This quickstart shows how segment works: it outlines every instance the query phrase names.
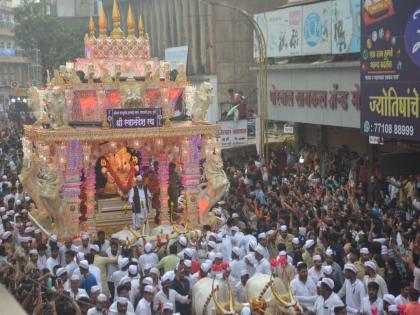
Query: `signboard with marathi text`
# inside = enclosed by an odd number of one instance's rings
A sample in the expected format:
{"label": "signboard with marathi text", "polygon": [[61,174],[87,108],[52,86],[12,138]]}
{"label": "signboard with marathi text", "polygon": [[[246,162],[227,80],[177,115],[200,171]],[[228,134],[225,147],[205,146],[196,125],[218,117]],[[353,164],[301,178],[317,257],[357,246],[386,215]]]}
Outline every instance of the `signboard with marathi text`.
{"label": "signboard with marathi text", "polygon": [[247,133],[247,126],[248,120],[240,120],[238,121],[223,121],[219,122],[221,129],[219,133],[221,147],[224,148],[232,147],[238,145],[246,145],[248,140]]}
{"label": "signboard with marathi text", "polygon": [[357,64],[343,69],[339,68],[330,68],[284,69],[268,72],[267,80],[268,90],[268,116],[272,120],[325,125],[354,128],[360,128],[360,115],[359,68]]}
{"label": "signboard with marathi text", "polygon": [[107,122],[111,128],[141,128],[162,127],[163,121],[162,112],[162,108],[135,108],[131,109],[107,109]]}
{"label": "signboard with marathi text", "polygon": [[361,124],[362,132],[366,135],[397,139],[420,140],[420,111],[419,106],[420,84],[420,3],[416,1],[392,0],[381,0],[377,1],[366,1],[362,9],[361,26],[362,37],[361,42],[361,97],[362,101],[361,116]]}

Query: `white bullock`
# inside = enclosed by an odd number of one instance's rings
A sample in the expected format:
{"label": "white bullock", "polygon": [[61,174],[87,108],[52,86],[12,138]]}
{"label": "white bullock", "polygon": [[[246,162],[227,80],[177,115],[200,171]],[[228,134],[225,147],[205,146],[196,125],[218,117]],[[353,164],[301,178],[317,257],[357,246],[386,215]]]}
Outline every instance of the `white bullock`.
{"label": "white bullock", "polygon": [[265,274],[257,273],[248,280],[245,288],[247,299],[254,309],[265,308],[265,312],[268,314],[277,315],[281,315],[298,314],[302,313],[302,309],[296,301],[291,292],[290,287],[286,288],[285,286],[279,278],[273,278]]}

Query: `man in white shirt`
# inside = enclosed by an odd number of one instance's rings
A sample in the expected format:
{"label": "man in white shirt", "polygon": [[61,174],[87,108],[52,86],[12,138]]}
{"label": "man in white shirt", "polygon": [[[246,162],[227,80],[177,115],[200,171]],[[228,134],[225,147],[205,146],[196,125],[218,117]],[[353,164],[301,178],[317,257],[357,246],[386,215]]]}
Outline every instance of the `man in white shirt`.
{"label": "man in white shirt", "polygon": [[318,296],[312,309],[312,312],[316,315],[331,315],[334,311],[335,307],[344,305],[342,301],[337,294],[333,292],[334,287],[335,285],[333,280],[329,278],[324,277],[321,281],[320,290],[320,295]]}
{"label": "man in white shirt", "polygon": [[265,252],[265,248],[262,245],[258,244],[255,250],[255,257],[257,261],[257,263],[255,267],[255,273],[260,273],[264,274],[271,275],[271,265],[269,261],[264,257]]}
{"label": "man in white shirt", "polygon": [[70,290],[68,290],[70,299],[71,298],[76,299],[81,295],[85,295],[88,296],[88,295],[85,289],[80,288],[80,279],[81,279],[79,275],[72,275],[72,276],[70,279]]}
{"label": "man in white shirt", "polygon": [[322,265],[322,260],[320,255],[314,255],[313,257],[313,261],[314,265],[308,270],[308,276],[312,278],[312,279],[316,284],[324,275]]}
{"label": "man in white shirt", "polygon": [[241,255],[241,249],[238,247],[233,247],[232,250],[230,265],[231,273],[230,275],[235,283],[236,283],[241,280],[240,279],[241,275],[241,271],[245,269],[245,265],[244,260],[240,259]]}
{"label": "man in white shirt", "polygon": [[48,258],[46,262],[46,267],[51,271],[49,272],[53,273],[53,268],[58,265],[59,266],[61,266],[59,262],[59,250],[58,246],[55,246],[51,247],[51,257]]}
{"label": "man in white shirt", "polygon": [[90,308],[87,313],[87,315],[105,315],[107,310],[106,309],[106,305],[107,299],[106,295],[103,294],[99,294],[95,307]]}
{"label": "man in white shirt", "polygon": [[245,287],[247,282],[249,279],[249,275],[247,270],[245,269],[244,268],[241,272],[241,275],[240,280],[234,287],[234,293],[235,301],[237,301],[239,303],[247,303],[248,301],[246,295]]}
{"label": "man in white shirt", "polygon": [[131,311],[132,306],[131,305],[131,304],[127,298],[121,296],[116,299],[116,302],[113,303],[109,309],[109,315],[118,315],[122,314],[127,315],[135,315],[135,313]]}
{"label": "man in white shirt", "polygon": [[355,315],[360,313],[362,308],[362,300],[366,295],[366,291],[364,286],[362,282],[357,278],[357,274],[358,270],[354,265],[349,263],[344,265],[344,271],[346,279],[342,287],[338,293],[339,297],[343,299],[345,295],[346,307],[348,314]]}
{"label": "man in white shirt", "polygon": [[306,263],[300,261],[297,265],[298,275],[292,280],[290,284],[293,295],[294,295],[299,303],[300,304],[305,307],[311,309],[314,303],[317,298],[317,290],[316,285],[311,278],[308,277],[308,271]]}
{"label": "man in white shirt", "polygon": [[91,252],[91,246],[89,238],[89,236],[87,233],[83,233],[81,237],[81,243],[82,243],[78,250],[78,252],[82,252],[85,255]]}
{"label": "man in white shirt", "polygon": [[398,295],[395,299],[395,304],[397,305],[404,304],[408,304],[409,302],[409,294],[411,286],[410,282],[405,280],[402,280],[401,282],[400,291],[400,295]]}
{"label": "man in white shirt", "polygon": [[374,261],[366,261],[364,264],[365,270],[365,274],[364,279],[363,281],[366,288],[370,282],[375,282],[379,285],[378,296],[381,300],[383,298],[384,294],[388,294],[388,290],[387,285],[385,281],[381,276],[376,273],[376,269],[377,267]]}
{"label": "man in white shirt", "polygon": [[119,261],[119,264],[120,270],[115,271],[112,275],[111,279],[114,284],[114,301],[116,296],[117,290],[117,288],[121,279],[126,276],[128,275],[129,261],[129,260],[126,256]]}
{"label": "man in white shirt", "polygon": [[377,282],[372,281],[368,283],[368,296],[363,298],[362,303],[362,309],[361,313],[364,315],[384,315],[383,305],[383,301],[378,295],[379,288],[380,288]]}
{"label": "man in white shirt", "polygon": [[143,297],[138,304],[136,310],[135,314],[138,315],[152,315],[152,310],[153,306],[152,303],[154,296],[154,289],[152,285],[146,285],[144,289],[144,295]]}
{"label": "man in white shirt", "polygon": [[149,202],[150,194],[147,188],[143,184],[143,179],[141,175],[136,176],[136,186],[132,187],[129,193],[129,197],[128,202],[132,207],[133,215],[132,213],[133,226],[136,230],[140,230],[142,227],[144,222],[147,218],[149,211]]}
{"label": "man in white shirt", "polygon": [[175,276],[173,272],[166,272],[162,277],[161,285],[162,283],[162,289],[158,292],[154,298],[154,311],[161,311],[163,306],[166,303],[171,303],[175,309],[176,302],[183,304],[189,304],[190,302],[188,295],[184,296],[172,289],[170,290],[171,282]]}
{"label": "man in white shirt", "polygon": [[150,243],[146,243],[144,246],[144,254],[139,256],[138,265],[138,269],[144,276],[144,267],[145,265],[149,265],[153,267],[159,263],[159,258],[157,254],[153,252],[152,253],[153,247],[154,246]]}

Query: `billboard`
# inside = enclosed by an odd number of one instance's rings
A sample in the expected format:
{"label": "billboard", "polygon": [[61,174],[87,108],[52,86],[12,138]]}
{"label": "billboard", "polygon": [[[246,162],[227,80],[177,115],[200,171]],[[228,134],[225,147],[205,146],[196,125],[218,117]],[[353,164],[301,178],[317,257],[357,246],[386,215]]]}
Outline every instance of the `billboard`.
{"label": "billboard", "polygon": [[[360,51],[360,0],[331,0],[308,5],[290,7],[273,11],[257,14],[254,17],[261,29],[266,41],[267,49],[267,57],[272,58],[307,55],[356,53]],[[259,52],[257,39],[254,34],[254,57],[257,58]]]}
{"label": "billboard", "polygon": [[[296,56],[301,54],[302,12],[301,7],[293,7],[280,10],[272,11],[255,15],[255,18],[261,29],[266,40],[267,50],[267,57],[273,58],[278,57]],[[258,45],[255,46],[254,56],[258,58]],[[256,38],[254,41],[257,44]]]}
{"label": "billboard", "polygon": [[334,0],[332,4],[331,20],[332,26],[332,53],[334,54],[355,53],[360,51],[360,0]]}
{"label": "billboard", "polygon": [[167,48],[165,50],[165,61],[170,63],[170,70],[177,69],[178,65],[179,64],[183,64],[186,70],[187,68],[188,50],[188,46],[181,46],[177,47],[173,47]]}
{"label": "billboard", "polygon": [[366,135],[397,139],[420,140],[420,113],[419,109],[420,79],[419,75],[420,71],[420,3],[416,1],[392,0],[380,0],[378,1],[365,1],[362,9],[361,40],[361,96],[362,100],[361,119],[362,132]]}
{"label": "billboard", "polygon": [[302,6],[303,18],[302,55],[331,54],[331,2],[329,1],[308,5]]}

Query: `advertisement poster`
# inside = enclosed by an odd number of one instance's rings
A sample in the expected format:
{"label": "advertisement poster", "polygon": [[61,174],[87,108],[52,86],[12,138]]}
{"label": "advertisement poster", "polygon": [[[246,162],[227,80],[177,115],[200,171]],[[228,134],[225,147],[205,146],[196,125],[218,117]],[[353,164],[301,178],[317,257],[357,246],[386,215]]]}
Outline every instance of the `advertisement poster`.
{"label": "advertisement poster", "polygon": [[166,48],[165,51],[165,61],[170,63],[170,70],[177,69],[178,65],[180,64],[184,65],[184,66],[186,70],[187,65],[188,53],[188,46],[182,46],[178,47],[174,47]]}
{"label": "advertisement poster", "polygon": [[310,5],[306,5],[302,7],[303,17],[303,27],[302,50],[302,55],[329,54],[331,53],[331,2],[327,1]]}
{"label": "advertisement poster", "polygon": [[332,23],[332,53],[336,54],[355,53],[360,52],[360,0],[334,0],[332,3],[332,11],[331,15]]}
{"label": "advertisement poster", "polygon": [[[288,8],[255,15],[255,18],[263,33],[266,41],[267,49],[267,57],[272,58],[279,57],[296,56],[301,54],[302,15],[302,7],[294,7]],[[254,56],[258,58],[258,49],[257,38],[254,39],[255,47]]]}
{"label": "advertisement poster", "polygon": [[392,0],[365,0],[362,5],[361,46],[361,96],[362,100],[361,119],[362,132],[366,135],[397,139],[420,140],[420,111],[419,106],[420,84],[420,3],[416,1]]}

